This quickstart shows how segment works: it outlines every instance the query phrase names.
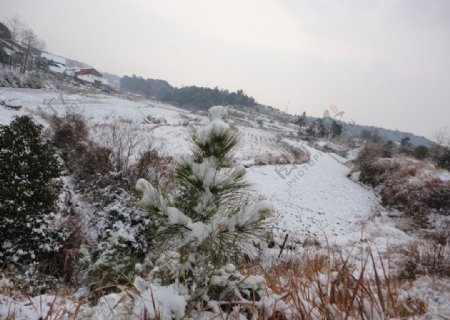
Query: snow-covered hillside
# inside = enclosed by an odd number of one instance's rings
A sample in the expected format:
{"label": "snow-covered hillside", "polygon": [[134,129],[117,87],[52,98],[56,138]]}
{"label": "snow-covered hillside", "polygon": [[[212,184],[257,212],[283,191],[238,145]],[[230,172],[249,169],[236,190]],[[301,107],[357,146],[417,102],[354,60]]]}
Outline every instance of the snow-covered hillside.
{"label": "snow-covered hillside", "polygon": [[[155,101],[151,101],[137,97],[128,97],[112,96],[82,92],[73,94],[66,92],[46,89],[38,90],[7,88],[0,88],[0,101],[4,101],[8,105],[22,106],[21,110],[16,110],[4,107],[0,108],[0,123],[9,123],[14,116],[28,114],[33,115],[41,124],[46,125],[46,121],[41,118],[42,113],[62,115],[68,111],[82,114],[88,121],[90,127],[95,128],[107,124],[115,124],[128,127],[136,130],[136,134],[147,136],[152,139],[158,151],[165,155],[178,156],[189,153],[190,149],[189,137],[193,127],[203,124],[207,121],[207,117],[189,112],[185,110]],[[236,151],[236,158],[252,163],[252,159],[263,159],[269,154],[276,156],[288,155],[290,150],[286,150],[286,145],[277,141],[276,132],[241,126],[237,126],[242,136],[241,142]],[[94,137],[101,143],[101,137]]]}
{"label": "snow-covered hillside", "polygon": [[[236,125],[242,141],[235,153],[237,160],[243,164],[251,164],[256,159],[265,157],[269,154],[280,156],[288,154],[286,144],[302,150],[309,154],[310,160],[303,164],[294,164],[253,166],[248,169],[248,180],[252,183],[255,195],[265,197],[274,206],[274,215],[271,219],[271,226],[277,231],[300,237],[308,236],[321,238],[327,237],[328,241],[341,244],[358,241],[362,238],[370,237],[366,230],[378,229],[376,225],[367,226],[369,219],[376,212],[383,211],[373,191],[351,180],[347,176],[350,170],[339,156],[322,152],[310,147],[302,140],[297,141],[279,136],[293,131],[288,125],[275,122],[271,126],[278,129],[261,128],[254,120],[253,127],[251,120],[247,126]],[[88,121],[95,139],[101,143],[104,139],[101,127],[107,124],[117,124],[133,131],[137,135],[146,136],[160,153],[176,157],[190,153],[190,132],[197,126],[205,123],[208,119],[203,115],[196,114],[168,105],[136,97],[114,96],[82,92],[73,94],[54,90],[44,90],[1,88],[0,93],[0,101],[22,107],[18,110],[0,106],[0,123],[4,124],[9,123],[14,116],[28,114],[32,116],[45,126],[47,125],[44,114],[55,114],[62,115],[67,112],[81,113]],[[398,238],[398,230],[394,236]]]}
{"label": "snow-covered hillside", "polygon": [[[356,150],[347,153],[348,158],[313,148],[307,142],[295,138],[296,127],[288,123],[271,119],[266,115],[255,116],[254,111],[233,110],[230,124],[239,131],[240,143],[234,154],[236,162],[247,167],[247,180],[252,186],[251,192],[254,198],[265,199],[273,208],[273,214],[268,220],[268,233],[272,232],[275,240],[274,249],[264,249],[261,259],[270,264],[280,251],[281,240],[288,234],[290,241],[286,250],[294,256],[299,255],[312,248],[316,254],[332,249],[352,259],[356,278],[369,248],[379,254],[376,259],[389,251],[391,245],[405,246],[415,241],[415,237],[396,228],[396,222],[382,205],[373,189],[350,178],[351,166],[347,161],[356,157]],[[49,127],[49,116],[71,113],[81,114],[86,120],[91,139],[99,144],[111,148],[110,128],[115,126],[120,134],[140,137],[144,143],[133,151],[137,155],[150,145],[162,155],[178,158],[191,153],[191,132],[208,123],[206,113],[196,113],[158,102],[131,95],[108,95],[82,89],[77,91],[71,90],[0,88],[0,124],[9,124],[16,116],[29,115],[45,127]],[[13,314],[19,319],[32,319],[50,312],[48,305],[54,303],[68,314],[79,311],[82,318],[114,319],[116,315],[107,303],[120,304],[122,300],[130,298],[124,292],[120,294],[113,293],[102,298],[97,306],[92,308],[83,302],[78,305],[74,302],[84,295],[78,291],[66,300],[50,294],[34,297],[30,301],[20,298],[14,298],[0,293],[0,318]],[[444,302],[449,296],[438,294],[448,289],[448,281],[439,279],[435,281],[428,277],[422,277],[412,284],[411,297],[426,298],[429,310],[422,319],[449,314]],[[170,299],[178,299],[177,310],[184,312],[185,299],[168,287],[152,286],[143,288],[140,297],[163,291],[160,308],[173,307]],[[96,210],[72,189],[75,199],[89,215]],[[438,172],[443,180],[448,178],[448,171],[444,174],[430,167],[423,172]],[[0,288],[10,286],[9,280],[0,278]],[[322,270],[317,270],[322,282],[327,282],[326,277],[332,274],[321,274]],[[63,178],[67,186],[71,188],[70,175]],[[324,151],[326,142],[318,142],[317,147]],[[361,253],[359,257],[351,256],[355,248]],[[369,270],[385,271],[375,264]],[[408,288],[401,294],[410,300]],[[45,306],[37,307],[41,301],[47,301]],[[285,253],[284,258],[289,261],[291,255]],[[397,259],[398,251],[392,258]]]}
{"label": "snow-covered hillside", "polygon": [[254,184],[256,190],[267,198],[273,205],[275,209],[275,215],[273,219],[273,225],[281,231],[303,237],[307,236],[323,238],[325,235],[329,241],[342,244],[351,241],[358,241],[361,237],[361,231],[363,224],[380,206],[372,191],[348,179],[347,175],[350,169],[336,160],[329,154],[323,153],[312,148],[306,147],[311,155],[311,162],[299,165],[264,166],[248,168],[249,180]]}

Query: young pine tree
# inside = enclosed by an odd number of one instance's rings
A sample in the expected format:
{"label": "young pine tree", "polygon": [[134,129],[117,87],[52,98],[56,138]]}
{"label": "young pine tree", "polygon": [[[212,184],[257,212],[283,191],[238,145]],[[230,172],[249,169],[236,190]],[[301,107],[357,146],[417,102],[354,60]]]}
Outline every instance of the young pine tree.
{"label": "young pine tree", "polygon": [[230,156],[238,141],[238,135],[227,122],[227,110],[217,105],[209,110],[210,123],[193,133],[193,154],[177,163],[175,179],[178,190],[171,195],[164,195],[148,181],[141,179],[137,182],[136,188],[142,195],[139,205],[150,214],[157,225],[156,236],[162,243],[160,248],[162,252],[175,252],[177,269],[170,282],[177,280],[200,287],[207,284],[208,280],[215,271],[229,263],[238,261],[244,254],[251,255],[252,241],[261,233],[263,221],[270,212],[268,205],[263,201],[250,204],[247,194],[249,186],[244,180],[245,170],[242,166],[235,166]]}
{"label": "young pine tree", "polygon": [[0,266],[12,264],[16,265],[38,261],[48,254],[59,250],[60,244],[63,234],[48,227],[56,208],[56,203],[60,189],[59,185],[55,180],[60,174],[58,163],[53,150],[49,144],[42,139],[41,132],[41,126],[37,125],[30,117],[22,116],[12,121],[10,125],[0,125],[0,242]]}

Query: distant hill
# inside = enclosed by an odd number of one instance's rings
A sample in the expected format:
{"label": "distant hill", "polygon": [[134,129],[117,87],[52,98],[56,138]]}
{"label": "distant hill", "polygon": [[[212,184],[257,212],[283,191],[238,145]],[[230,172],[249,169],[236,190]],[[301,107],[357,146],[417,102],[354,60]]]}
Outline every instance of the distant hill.
{"label": "distant hill", "polygon": [[156,79],[145,79],[141,77],[131,76],[133,77],[125,76],[120,81],[120,86],[122,90],[143,95],[148,98],[152,98],[178,106],[190,109],[198,109],[205,110],[215,105],[228,105],[244,107],[251,107],[257,104],[254,98],[246,95],[241,89],[235,92],[231,92],[217,88],[208,88],[204,87],[190,86],[179,88],[171,86],[167,81]]}
{"label": "distant hill", "polygon": [[108,73],[109,72],[104,72],[103,74],[103,78],[104,78],[110,83],[112,87],[118,90],[120,89],[120,81],[121,77],[114,74]]}
{"label": "distant hill", "polygon": [[[254,111],[267,116],[272,119],[283,122],[295,122],[296,116],[281,111],[272,107],[258,104],[253,97],[246,96],[243,91],[231,92],[227,90],[190,86],[179,88],[173,87],[168,81],[157,79],[145,79],[141,77],[133,76],[126,76],[120,79],[120,88],[124,91],[142,95],[148,98],[152,98],[184,108],[205,110],[210,107],[216,105],[229,105],[237,107],[247,107],[243,110]],[[410,137],[410,144],[429,146],[433,145],[432,141],[422,136],[418,136],[408,132],[387,129],[379,127],[354,124],[349,125],[342,122],[343,128],[343,136],[351,138],[358,138],[362,136],[363,131],[368,131],[372,134],[377,136],[382,140],[400,143],[403,138]],[[319,118],[307,116],[307,122],[311,123]],[[111,82],[106,73],[105,77]]]}
{"label": "distant hill", "polygon": [[346,126],[344,131],[344,135],[351,138],[361,137],[363,130],[367,130],[374,134],[378,135],[382,139],[386,141],[391,141],[395,142],[400,143],[403,138],[409,137],[411,144],[416,145],[423,145],[429,147],[435,144],[430,140],[425,137],[415,135],[412,133],[395,130],[387,129],[379,127],[371,126],[366,126],[355,124]]}
{"label": "distant hill", "polygon": [[[409,137],[411,145],[423,145],[429,147],[435,143],[424,136],[419,136],[412,133],[396,130],[388,129],[380,127],[348,123],[331,118],[327,118],[329,119],[327,124],[330,125],[330,121],[334,120],[341,124],[343,129],[342,134],[343,137],[354,138],[361,138],[364,131],[376,136],[383,141],[389,141],[400,143],[403,138]],[[272,119],[282,122],[297,123],[299,116],[290,114],[269,106],[262,105],[258,105],[253,108],[258,113],[263,114]],[[310,127],[312,123],[320,119],[327,121],[324,117],[318,117],[306,116],[304,127]]]}

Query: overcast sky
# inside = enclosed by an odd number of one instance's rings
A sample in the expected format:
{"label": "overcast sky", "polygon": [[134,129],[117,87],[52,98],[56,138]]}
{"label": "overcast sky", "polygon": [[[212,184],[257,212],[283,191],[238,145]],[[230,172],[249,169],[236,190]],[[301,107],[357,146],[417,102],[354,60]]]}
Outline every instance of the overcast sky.
{"label": "overcast sky", "polygon": [[144,77],[164,79],[177,86],[187,85],[216,86],[232,90],[242,89],[258,101],[292,113],[305,112],[309,115],[319,116],[332,104],[344,112],[344,120],[408,131],[429,137],[440,127],[450,125],[450,0],[389,0],[381,1],[271,0],[160,0],[0,0],[0,19],[4,20],[17,14],[46,42],[48,51],[88,63],[100,70],[122,75],[136,74]]}

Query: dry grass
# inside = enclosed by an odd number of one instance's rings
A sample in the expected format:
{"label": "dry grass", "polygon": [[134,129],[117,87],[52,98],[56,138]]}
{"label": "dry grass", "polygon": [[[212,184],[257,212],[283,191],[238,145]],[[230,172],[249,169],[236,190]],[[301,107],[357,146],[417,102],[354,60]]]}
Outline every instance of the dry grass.
{"label": "dry grass", "polygon": [[[341,251],[329,248],[320,255],[317,250],[312,250],[299,257],[292,256],[287,260],[278,260],[273,262],[270,267],[247,265],[242,271],[248,275],[263,274],[267,282],[267,286],[277,294],[289,307],[292,313],[292,319],[410,319],[426,314],[428,310],[427,302],[417,296],[410,296],[406,293],[414,281],[399,270],[401,274],[388,271],[403,266],[408,269],[410,265],[404,260],[393,261],[390,257],[403,255],[411,261],[419,260],[437,272],[445,266],[449,266],[449,257],[443,260],[443,253],[432,254],[433,247],[422,248],[414,242],[405,247],[394,247],[383,257],[366,248],[360,252],[344,257]],[[46,302],[46,311],[44,319],[75,319],[83,309],[85,301],[81,300],[70,305],[64,305],[61,301],[68,298],[68,292],[61,292],[53,299]],[[264,310],[251,303],[225,302],[219,303],[226,311],[230,307],[228,313],[205,312],[217,319],[231,319],[233,314],[244,313],[256,319],[264,319]],[[157,319],[161,318],[156,305],[152,305],[157,317],[151,317],[144,308],[140,314],[134,314],[128,296],[125,294],[110,306],[112,315],[127,312],[136,319]],[[186,310],[187,314],[183,319],[202,314],[202,307],[196,306],[196,308]],[[274,312],[268,320],[287,319],[283,314]],[[28,296],[29,304],[37,308],[42,307]],[[11,313],[6,319],[14,320],[14,306],[11,304]],[[445,280],[445,275],[436,272],[432,275]],[[424,275],[416,268],[411,272],[417,275]],[[422,256],[417,255],[418,250]]]}
{"label": "dry grass", "polygon": [[4,309],[6,306],[7,313],[0,314],[0,319],[11,320],[30,319],[34,316],[39,317],[38,319],[47,320],[70,319],[79,319],[83,305],[85,301],[81,299],[73,304],[70,300],[70,297],[67,290],[61,290],[56,293],[48,293],[48,295],[39,296],[34,298],[27,294],[16,290],[15,291],[6,293],[0,288],[0,293],[10,297],[0,299],[0,305],[3,304]]}
{"label": "dry grass", "polygon": [[[426,302],[416,298],[405,298],[400,295],[400,282],[391,279],[384,261],[375,257],[369,249],[356,267],[354,257],[349,256],[345,259],[339,254],[332,254],[326,255],[307,253],[300,258],[275,264],[269,268],[256,268],[264,273],[269,287],[279,294],[286,294],[286,301],[293,310],[293,319],[387,319],[392,317],[403,318],[424,314],[427,310]],[[255,267],[251,267],[251,272],[255,271]]]}
{"label": "dry grass", "polygon": [[390,248],[391,255],[395,254],[398,258],[396,272],[394,276],[401,280],[413,280],[423,275],[442,277],[450,278],[450,256],[449,247],[441,244],[432,239],[414,240],[406,246],[394,246]]}
{"label": "dry grass", "polygon": [[297,164],[301,164],[305,163],[309,161],[309,154],[300,149],[293,148],[292,151],[289,151],[284,154],[278,154],[268,153],[262,156],[258,156],[254,157],[254,164],[258,166],[261,165],[278,165]]}
{"label": "dry grass", "polygon": [[429,227],[429,215],[435,213],[444,216],[450,216],[450,181],[446,181],[439,176],[445,172],[437,168],[431,163],[427,161],[414,159],[405,155],[398,154],[391,159],[380,158],[381,154],[380,148],[373,146],[366,146],[361,152],[356,161],[356,167],[360,172],[360,180],[365,183],[374,186],[380,193],[383,205],[400,211],[413,218],[414,225],[410,226],[414,229],[426,228]]}

